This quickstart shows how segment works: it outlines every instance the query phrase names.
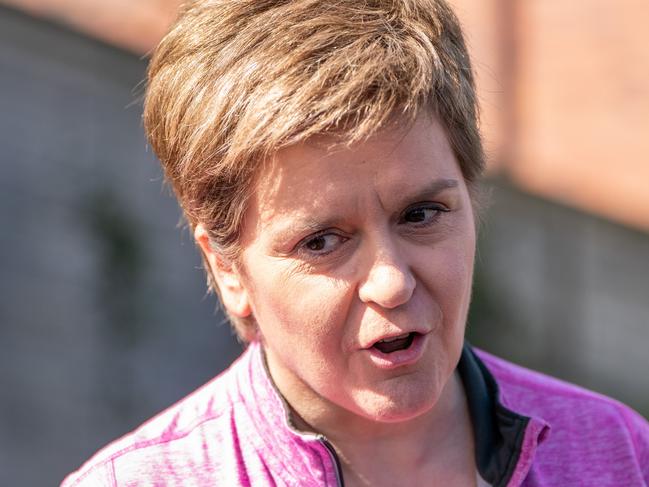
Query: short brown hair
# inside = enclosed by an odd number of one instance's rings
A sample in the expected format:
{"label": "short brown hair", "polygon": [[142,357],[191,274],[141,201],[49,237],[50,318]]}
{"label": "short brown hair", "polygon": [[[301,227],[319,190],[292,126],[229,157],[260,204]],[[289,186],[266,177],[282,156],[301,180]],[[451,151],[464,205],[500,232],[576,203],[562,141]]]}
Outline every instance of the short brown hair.
{"label": "short brown hair", "polygon": [[[438,116],[445,128],[465,179],[471,186],[485,165],[478,127],[476,95],[470,61],[457,17],[443,0],[196,0],[186,3],[173,27],[155,50],[149,67],[144,119],[147,136],[164,169],[192,230],[198,222],[205,226],[216,251],[235,259],[241,222],[259,166],[281,148],[318,135],[333,135],[345,144],[365,139],[394,119],[407,124],[423,109]],[[241,338],[250,320],[232,320]]]}

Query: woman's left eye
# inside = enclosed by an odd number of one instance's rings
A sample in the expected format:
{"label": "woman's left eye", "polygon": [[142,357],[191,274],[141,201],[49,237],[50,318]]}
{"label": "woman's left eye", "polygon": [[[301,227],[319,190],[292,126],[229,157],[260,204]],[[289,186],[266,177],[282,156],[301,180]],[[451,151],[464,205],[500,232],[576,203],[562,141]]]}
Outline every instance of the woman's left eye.
{"label": "woman's left eye", "polygon": [[401,219],[401,223],[409,223],[417,225],[425,225],[434,222],[439,217],[441,213],[450,211],[445,207],[438,204],[434,204],[430,205],[418,206],[406,210]]}

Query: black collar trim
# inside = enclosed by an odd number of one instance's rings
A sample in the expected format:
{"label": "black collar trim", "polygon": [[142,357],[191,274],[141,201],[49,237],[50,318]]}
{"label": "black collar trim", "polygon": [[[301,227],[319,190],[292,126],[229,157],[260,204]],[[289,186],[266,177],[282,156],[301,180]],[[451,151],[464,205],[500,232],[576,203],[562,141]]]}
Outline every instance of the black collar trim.
{"label": "black collar trim", "polygon": [[531,418],[516,413],[507,408],[500,402],[498,384],[491,373],[469,345],[465,343],[457,369],[463,382],[474,432],[476,463],[480,476],[493,487],[506,486],[513,474],[519,459],[526,428]]}

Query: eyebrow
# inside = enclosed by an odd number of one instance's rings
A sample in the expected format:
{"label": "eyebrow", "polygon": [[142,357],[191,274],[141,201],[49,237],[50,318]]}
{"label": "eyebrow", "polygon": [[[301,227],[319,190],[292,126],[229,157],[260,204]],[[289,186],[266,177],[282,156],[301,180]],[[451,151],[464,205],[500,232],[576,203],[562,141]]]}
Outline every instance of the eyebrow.
{"label": "eyebrow", "polygon": [[440,192],[446,189],[458,187],[459,183],[456,179],[441,178],[436,180],[435,180],[430,184],[424,187],[423,190],[418,192],[420,194],[435,194]]}
{"label": "eyebrow", "polygon": [[287,238],[288,235],[292,235],[296,231],[301,233],[306,232],[315,232],[330,227],[334,226],[338,223],[336,219],[328,219],[320,221],[306,217],[307,218],[297,221],[293,221],[280,226],[275,231],[276,236]]}
{"label": "eyebrow", "polygon": [[402,194],[403,199],[412,200],[417,200],[421,198],[434,196],[448,189],[458,188],[459,184],[458,180],[447,178],[441,178],[435,180],[428,184],[412,192],[408,191],[403,191]]}

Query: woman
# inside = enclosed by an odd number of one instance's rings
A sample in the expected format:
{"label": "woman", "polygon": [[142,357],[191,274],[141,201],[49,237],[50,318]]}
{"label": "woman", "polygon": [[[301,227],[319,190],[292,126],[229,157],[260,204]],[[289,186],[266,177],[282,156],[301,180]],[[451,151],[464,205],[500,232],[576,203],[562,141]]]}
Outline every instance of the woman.
{"label": "woman", "polygon": [[639,415],[614,401],[515,366],[471,348],[462,341],[471,292],[478,197],[476,181],[484,167],[471,68],[458,22],[443,0],[310,1],[204,0],[189,3],[152,58],[145,110],[146,130],[202,251],[210,281],[247,350],[229,370],[131,434],[110,445],[64,481],[64,485],[503,485],[645,485],[649,480],[649,426]]}

